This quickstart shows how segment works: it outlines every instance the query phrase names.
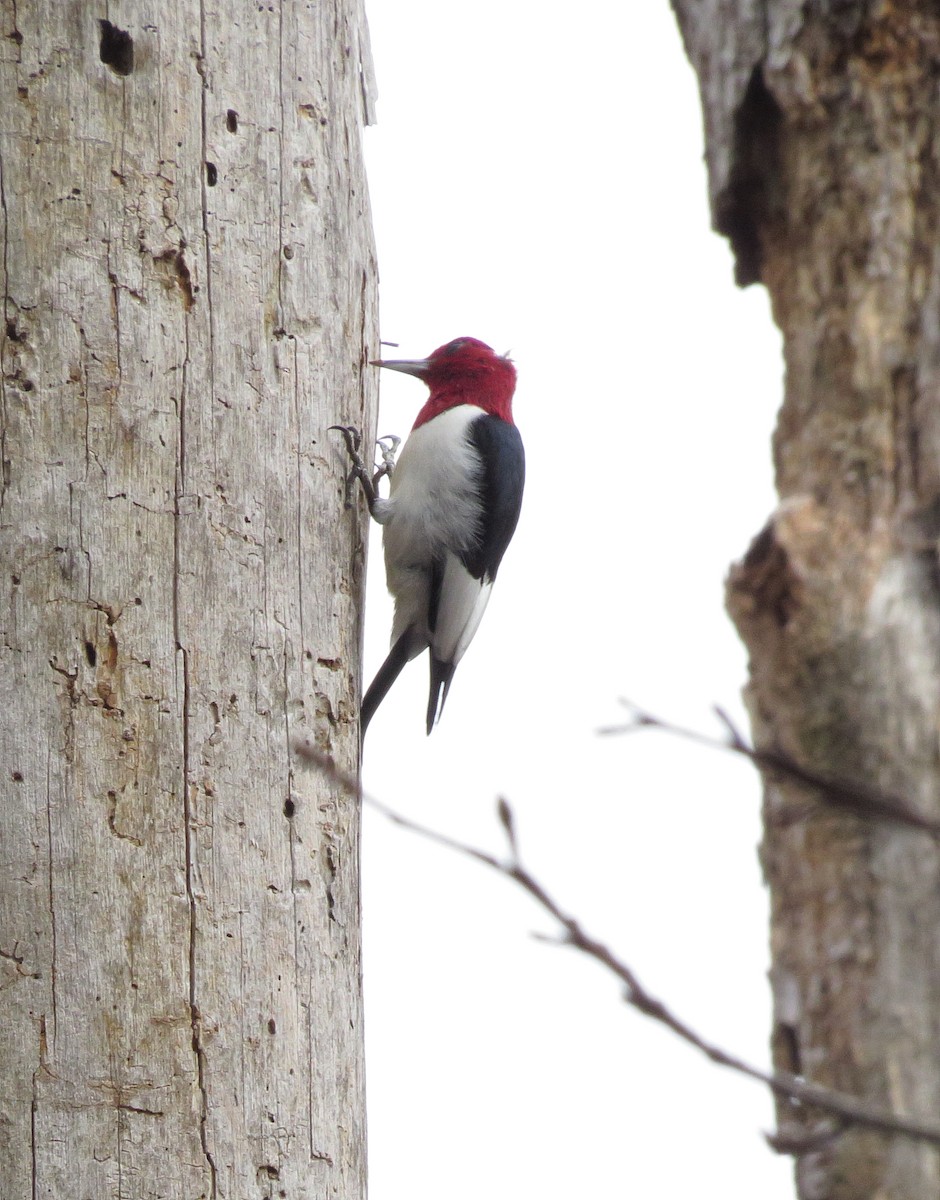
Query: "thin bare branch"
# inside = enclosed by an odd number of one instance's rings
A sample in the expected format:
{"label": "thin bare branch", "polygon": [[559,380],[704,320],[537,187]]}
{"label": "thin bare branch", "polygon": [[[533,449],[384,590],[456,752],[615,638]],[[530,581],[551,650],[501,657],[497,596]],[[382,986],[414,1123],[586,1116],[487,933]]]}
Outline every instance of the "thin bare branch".
{"label": "thin bare branch", "polygon": [[885,821],[940,837],[940,822],[922,814],[904,797],[883,792],[863,782],[844,780],[804,767],[783,752],[756,749],[746,741],[722,709],[715,708],[716,714],[729,733],[727,739],[711,736],[659,717],[626,700],[621,700],[631,713],[627,724],[599,728],[598,733],[604,736],[620,735],[646,729],[657,729],[700,745],[737,754],[749,760],[761,771],[777,775],[813,789],[818,793],[820,802],[866,819]]}
{"label": "thin bare branch", "polygon": [[512,856],[514,862],[518,862],[520,858],[515,827],[514,815],[508,801],[502,796],[498,798],[497,815],[505,831]]}
{"label": "thin bare branch", "polygon": [[[839,1121],[825,1136],[835,1138],[846,1125],[853,1124],[888,1134],[902,1136],[940,1146],[940,1124],[899,1116],[856,1096],[819,1086],[788,1072],[762,1070],[705,1039],[643,986],[632,969],[603,943],[592,937],[571,914],[567,913],[520,861],[516,839],[516,822],[507,800],[499,800],[499,818],[509,840],[511,859],[507,861],[411,819],[361,791],[357,779],[338,768],[332,758],[306,744],[296,744],[295,752],[394,824],[433,843],[480,862],[524,890],[560,925],[563,935],[555,944],[567,945],[600,963],[623,984],[624,1001],[664,1026],[716,1064],[765,1084],[777,1096],[833,1115]],[[781,1134],[770,1142],[784,1153],[791,1140]],[[689,731],[692,740],[711,741],[703,736]],[[658,724],[655,718],[644,723]]]}
{"label": "thin bare branch", "polygon": [[799,1131],[790,1132],[782,1131],[772,1134],[765,1134],[765,1139],[770,1148],[780,1155],[800,1156],[821,1151],[832,1145],[843,1134],[850,1123],[843,1119],[835,1119],[813,1132]]}

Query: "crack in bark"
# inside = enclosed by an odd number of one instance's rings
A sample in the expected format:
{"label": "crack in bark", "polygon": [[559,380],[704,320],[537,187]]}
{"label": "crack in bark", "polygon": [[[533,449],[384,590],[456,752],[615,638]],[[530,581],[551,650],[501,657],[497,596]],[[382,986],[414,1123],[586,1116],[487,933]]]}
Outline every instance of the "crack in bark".
{"label": "crack in bark", "polygon": [[12,951],[7,951],[0,947],[0,960],[5,960],[13,963],[16,971],[18,975],[24,978],[39,979],[42,974],[38,971],[30,971],[24,968],[24,956],[17,953],[18,942],[15,942]]}
{"label": "crack in bark", "polygon": [[183,784],[184,836],[186,867],[186,889],[189,908],[189,938],[188,957],[191,1042],[196,1068],[196,1079],[200,1097],[199,1130],[201,1148],[209,1169],[211,1200],[217,1197],[217,1167],[209,1146],[208,1127],[209,1106],[206,1079],[206,1054],[202,1033],[202,1017],[198,1006],[196,980],[196,952],[198,913],[194,881],[195,869],[193,839],[194,821],[189,780],[190,746],[189,726],[190,716],[190,690],[188,652],[181,648],[183,676]]}
{"label": "crack in bark", "polygon": [[31,1110],[30,1115],[30,1157],[31,1179],[31,1200],[38,1200],[39,1191],[36,1122],[38,1104],[37,1087],[37,1072],[33,1072],[32,1081]]}
{"label": "crack in bark", "polygon": [[115,358],[117,366],[117,389],[121,388],[123,381],[123,374],[121,348],[122,344],[119,294],[120,286],[111,264],[111,242],[109,237],[105,251],[107,274],[111,290],[111,305],[112,309],[115,339]]}
{"label": "crack in bark", "polygon": [[191,694],[188,652],[182,642],[180,618],[181,542],[184,497],[186,488],[187,458],[186,428],[188,373],[190,358],[188,314],[184,321],[184,355],[181,371],[180,395],[177,404],[177,475],[174,502],[172,617],[175,643],[182,665],[182,790],[186,892],[189,911],[188,951],[189,1005],[192,1049],[195,1061],[196,1081],[200,1098],[199,1129],[200,1145],[208,1167],[210,1181],[209,1200],[216,1200],[218,1192],[218,1171],[209,1143],[207,1123],[209,1107],[206,1079],[206,1054],[202,1033],[202,1017],[198,1006],[196,952],[198,913],[195,880],[194,818],[190,786],[191,770]]}
{"label": "crack in bark", "polygon": [[[66,668],[59,667],[55,659],[51,659],[48,664],[55,672],[63,677],[65,681],[65,692],[63,697],[67,699],[66,718],[63,731],[64,737],[64,743],[61,749],[63,761],[67,764],[74,764],[75,752],[75,709],[81,701],[76,689],[77,669],[71,673]],[[51,774],[47,763],[47,806],[49,805],[50,783]],[[51,853],[51,831],[50,833],[50,855]]]}
{"label": "crack in bark", "polygon": [[293,920],[293,937],[294,951],[293,962],[295,977],[298,972],[298,965],[301,960],[301,952],[299,933],[301,921],[297,906],[298,890],[296,843],[298,839],[293,818],[297,808],[291,798],[294,791],[294,774],[292,762],[292,750],[289,715],[289,665],[287,631],[284,626],[283,681],[284,696],[283,713],[286,746],[287,780],[288,797],[285,802],[284,811],[288,819],[288,844],[290,860],[291,886],[291,897]]}
{"label": "crack in bark", "polygon": [[118,795],[116,789],[109,789],[107,793],[108,805],[108,812],[107,821],[109,830],[117,839],[126,840],[139,848],[142,844],[141,839],[131,834],[122,832],[117,826],[117,805]]}
{"label": "crack in bark", "polygon": [[285,246],[284,233],[284,210],[285,206],[284,189],[285,170],[284,153],[285,125],[284,51],[283,20],[283,8],[279,5],[277,9],[278,31],[278,100],[280,117],[278,132],[278,243],[279,251],[276,258],[277,265],[278,327],[284,327],[283,271],[284,257],[280,250]]}
{"label": "crack in bark", "polygon": [[84,513],[82,499],[83,493],[79,492],[79,498],[76,505],[76,484],[70,480],[68,486],[69,508],[69,524],[77,531],[78,553],[84,556],[86,569],[85,593],[87,602],[91,600],[92,588],[92,560],[90,551],[85,547],[84,532]]}
{"label": "crack in bark", "polygon": [[296,534],[298,614],[301,654],[306,643],[304,624],[304,589],[303,585],[304,573],[302,501],[303,491],[301,441],[300,395],[298,358],[298,344],[295,338],[293,344],[294,375],[293,386],[294,420],[296,435],[296,469],[295,473],[296,491],[295,502],[296,520]]}
{"label": "crack in bark", "polygon": [[[201,211],[205,264],[205,277],[207,316],[209,395],[215,397],[215,315],[213,305],[212,276],[212,255],[209,229],[208,180],[203,172],[201,186]],[[209,85],[206,51],[206,25],[204,0],[200,0],[200,53],[196,65],[201,79],[201,146],[203,162],[208,160],[208,113],[207,108]]]}
{"label": "crack in bark", "polygon": [[[54,900],[54,880],[51,799],[52,754],[51,748],[47,755],[46,790],[47,879],[47,899],[50,917],[50,995],[52,1015],[52,1037],[55,1044],[57,1033],[57,941],[56,910]],[[44,1016],[41,1016],[41,1046],[45,1043],[46,1033]]]}
{"label": "crack in bark", "polygon": [[17,56],[15,60],[16,65],[22,65],[22,51],[23,35],[18,26],[18,22],[17,5],[16,0],[10,0],[12,15],[12,29],[10,33],[5,36],[17,46]]}
{"label": "crack in bark", "polygon": [[[8,333],[7,304],[9,297],[8,245],[9,241],[9,218],[5,190],[5,175],[3,157],[0,153],[0,210],[3,222],[2,266],[3,280],[3,319],[0,323],[0,513],[2,513],[7,489],[9,485],[10,465],[7,455],[7,421],[5,367],[6,345]],[[14,27],[16,14],[14,5]]]}

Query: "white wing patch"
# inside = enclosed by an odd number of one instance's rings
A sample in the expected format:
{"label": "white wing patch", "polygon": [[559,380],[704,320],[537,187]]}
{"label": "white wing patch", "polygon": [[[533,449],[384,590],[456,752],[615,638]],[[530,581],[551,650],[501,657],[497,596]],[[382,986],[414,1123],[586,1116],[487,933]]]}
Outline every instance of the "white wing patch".
{"label": "white wing patch", "polygon": [[446,557],[435,631],[431,642],[433,653],[440,660],[457,666],[477,630],[487,605],[493,584],[473,578],[455,555],[448,553]]}

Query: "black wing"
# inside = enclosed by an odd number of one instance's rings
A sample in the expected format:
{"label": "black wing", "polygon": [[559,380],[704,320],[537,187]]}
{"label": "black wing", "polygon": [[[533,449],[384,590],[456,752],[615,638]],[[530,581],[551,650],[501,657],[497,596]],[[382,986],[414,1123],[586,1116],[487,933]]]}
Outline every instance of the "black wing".
{"label": "black wing", "polygon": [[520,513],[525,479],[525,456],[521,437],[516,426],[485,412],[469,425],[467,434],[482,463],[482,503],[480,528],[477,543],[460,554],[461,561],[472,576],[490,582],[496,578],[499,565],[515,530]]}

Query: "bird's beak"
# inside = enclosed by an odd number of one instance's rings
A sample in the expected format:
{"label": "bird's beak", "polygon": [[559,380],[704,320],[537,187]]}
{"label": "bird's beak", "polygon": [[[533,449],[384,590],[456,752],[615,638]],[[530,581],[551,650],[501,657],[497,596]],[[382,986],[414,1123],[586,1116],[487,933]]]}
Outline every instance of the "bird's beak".
{"label": "bird's beak", "polygon": [[424,379],[430,367],[430,360],[383,360],[370,360],[370,365],[381,367],[412,375],[420,379]]}

